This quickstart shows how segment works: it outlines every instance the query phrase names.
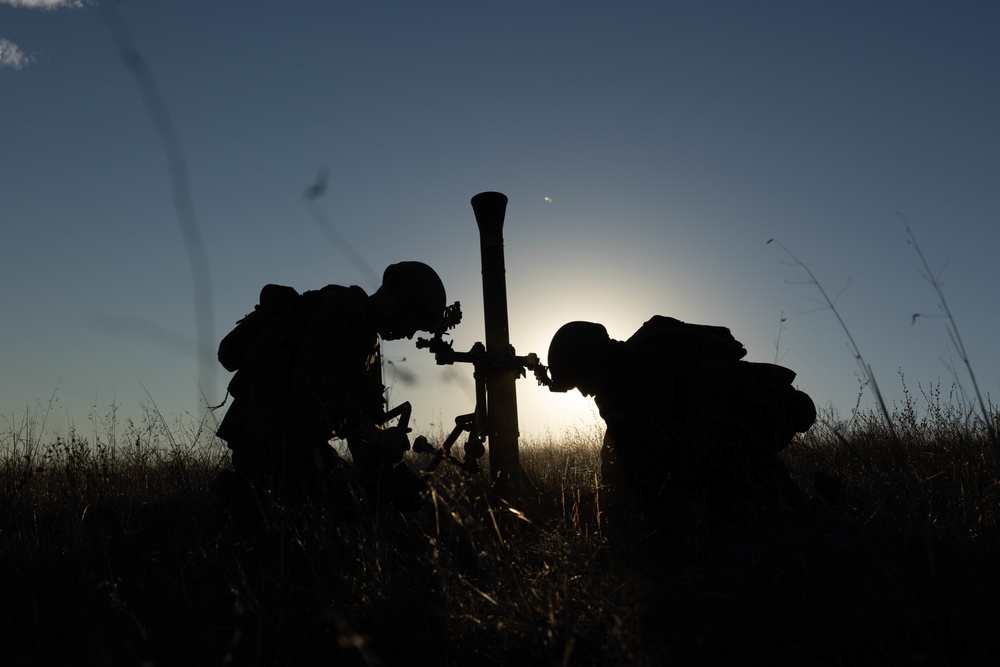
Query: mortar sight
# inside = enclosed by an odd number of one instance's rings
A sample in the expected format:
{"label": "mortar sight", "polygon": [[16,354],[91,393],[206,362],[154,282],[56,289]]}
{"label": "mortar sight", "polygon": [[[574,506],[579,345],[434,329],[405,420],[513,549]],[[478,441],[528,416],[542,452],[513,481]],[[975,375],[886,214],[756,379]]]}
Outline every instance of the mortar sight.
{"label": "mortar sight", "polygon": [[462,314],[460,306],[460,302],[456,301],[455,303],[445,308],[441,321],[436,330],[431,332],[435,335],[442,335],[447,331],[456,327],[461,322]]}
{"label": "mortar sight", "polygon": [[455,303],[445,308],[438,326],[433,330],[431,338],[418,338],[415,345],[419,349],[428,349],[437,356],[439,364],[453,363],[454,354],[451,347],[451,343],[443,340],[443,336],[461,322],[462,316],[460,302],[456,301]]}

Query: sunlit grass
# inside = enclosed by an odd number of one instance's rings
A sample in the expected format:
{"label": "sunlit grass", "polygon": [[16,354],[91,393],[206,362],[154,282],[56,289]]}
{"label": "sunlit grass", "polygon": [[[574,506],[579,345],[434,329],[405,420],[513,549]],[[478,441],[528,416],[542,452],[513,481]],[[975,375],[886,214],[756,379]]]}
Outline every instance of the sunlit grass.
{"label": "sunlit grass", "polygon": [[[992,411],[993,431],[984,423],[978,411],[970,407],[962,407],[954,394],[942,396],[940,384],[918,389],[919,399],[904,387],[904,400],[889,411],[895,434],[888,431],[877,413],[856,410],[848,421],[841,421],[831,414],[821,414],[817,424],[793,445],[786,454],[803,483],[816,471],[838,477],[844,483],[839,502],[855,507],[854,515],[868,525],[901,532],[923,530],[954,536],[976,537],[996,528],[1000,511],[999,456],[991,438],[997,426],[997,410]],[[902,442],[902,459],[897,454],[894,438]]]}
{"label": "sunlit grass", "polygon": [[[962,654],[964,664],[984,663],[994,652],[992,629],[1000,618],[995,608],[998,509],[997,456],[981,419],[936,387],[922,388],[890,412],[904,451],[903,465],[881,414],[857,410],[845,419],[828,413],[783,454],[811,506],[794,515],[747,521],[680,520],[653,532],[609,536],[597,493],[601,427],[521,442],[521,462],[530,480],[523,505],[512,508],[487,494],[483,479],[444,465],[428,478],[431,490],[424,508],[406,517],[358,503],[345,514],[264,502],[260,523],[252,531],[224,519],[212,502],[212,481],[228,465],[225,450],[202,424],[167,423],[153,410],[140,425],[108,415],[96,422],[104,431],[40,441],[39,417],[8,424],[0,439],[0,624],[0,644],[13,659],[105,664],[663,664],[739,654],[745,659],[832,664],[945,663]],[[817,472],[823,481],[824,499],[817,494]]]}

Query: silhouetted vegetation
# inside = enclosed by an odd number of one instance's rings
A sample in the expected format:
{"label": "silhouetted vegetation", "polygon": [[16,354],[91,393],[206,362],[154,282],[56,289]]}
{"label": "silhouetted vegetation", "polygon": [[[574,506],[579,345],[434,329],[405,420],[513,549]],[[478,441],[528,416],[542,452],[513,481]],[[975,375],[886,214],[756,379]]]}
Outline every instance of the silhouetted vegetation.
{"label": "silhouetted vegetation", "polygon": [[200,425],[167,424],[153,411],[142,425],[107,416],[88,438],[75,432],[44,445],[30,416],[0,435],[0,640],[5,664],[471,664],[644,665],[758,661],[780,664],[985,664],[997,656],[998,593],[998,457],[979,414],[931,387],[892,411],[893,430],[904,446],[902,459],[881,414],[856,410],[846,422],[829,413],[783,454],[797,481],[810,497],[810,506],[797,512],[720,521],[683,506],[660,530],[609,531],[595,493],[601,428],[522,444],[522,462],[540,492],[516,511],[491,501],[480,480],[443,467],[430,477],[431,493],[423,510],[406,517],[360,503],[343,512],[262,502],[251,527],[216,510],[212,482],[227,463],[226,453]]}

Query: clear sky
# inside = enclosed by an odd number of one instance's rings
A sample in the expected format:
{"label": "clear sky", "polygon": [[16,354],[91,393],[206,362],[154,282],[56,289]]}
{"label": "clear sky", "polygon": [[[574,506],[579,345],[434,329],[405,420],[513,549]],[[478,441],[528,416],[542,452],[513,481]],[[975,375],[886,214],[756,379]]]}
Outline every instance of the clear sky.
{"label": "clear sky", "polygon": [[[901,373],[912,392],[939,382],[947,394],[956,368],[966,390],[972,389],[941,318],[910,320],[914,313],[940,314],[939,302],[905,233],[904,214],[942,285],[981,386],[996,401],[1000,374],[996,293],[1000,275],[1000,4],[993,2],[684,2],[466,2],[137,0],[120,5],[119,15],[159,88],[182,148],[194,219],[178,214],[166,154],[140,90],[99,2],[0,0],[0,378],[0,410],[8,422],[56,396],[48,429],[90,431],[89,412],[133,416],[152,403],[167,417],[199,413],[201,388],[212,401],[222,400],[228,373],[199,370],[194,275],[183,224],[195,223],[210,267],[202,304],[211,313],[210,348],[254,305],[261,286],[272,281],[308,290],[330,283],[377,287],[315,223],[318,210],[379,274],[387,263],[414,258],[435,266],[466,315],[451,337],[460,351],[484,339],[478,229],[468,200],[491,189],[508,195],[505,242],[511,340],[518,354],[544,353],[559,325],[576,318],[603,322],[615,338],[627,338],[652,314],[730,327],[754,360],[786,364],[818,405],[848,414],[859,393],[858,369],[844,332],[772,237],[805,263],[827,291],[890,401],[902,396]],[[416,431],[432,433],[472,407],[472,367],[438,367],[429,353],[405,342],[386,344],[392,401],[411,400]],[[517,382],[523,435],[593,424],[594,412],[580,394],[551,395],[530,378]],[[323,166],[329,169],[329,187],[312,209],[303,194]]]}

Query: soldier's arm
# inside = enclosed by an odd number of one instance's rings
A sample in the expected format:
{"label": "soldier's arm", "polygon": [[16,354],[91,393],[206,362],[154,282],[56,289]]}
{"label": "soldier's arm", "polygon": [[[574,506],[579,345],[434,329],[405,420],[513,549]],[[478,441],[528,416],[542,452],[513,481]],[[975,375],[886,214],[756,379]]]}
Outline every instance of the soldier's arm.
{"label": "soldier's arm", "polygon": [[305,326],[294,364],[292,389],[297,398],[341,437],[359,436],[373,427],[382,409],[381,389],[368,373],[375,338],[366,332],[363,309],[353,301],[341,298],[330,298],[318,304]]}

